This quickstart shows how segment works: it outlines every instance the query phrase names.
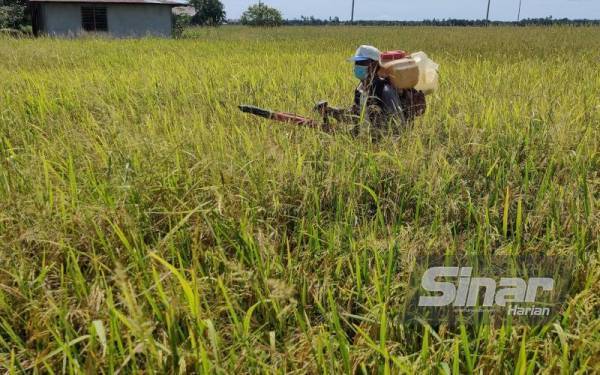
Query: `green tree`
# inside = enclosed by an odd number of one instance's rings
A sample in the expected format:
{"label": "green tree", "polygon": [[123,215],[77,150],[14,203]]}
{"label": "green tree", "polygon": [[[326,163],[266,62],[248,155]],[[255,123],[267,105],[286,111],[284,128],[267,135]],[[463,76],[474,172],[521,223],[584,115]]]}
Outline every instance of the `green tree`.
{"label": "green tree", "polygon": [[245,25],[258,26],[271,26],[269,27],[280,26],[283,22],[283,18],[281,12],[277,9],[266,5],[261,2],[251,6],[244,12],[241,18],[241,23]]}
{"label": "green tree", "polygon": [[17,29],[19,28],[27,23],[27,13],[26,15],[27,0],[0,0],[0,29],[5,28],[12,28]]}
{"label": "green tree", "polygon": [[201,25],[216,26],[220,25],[224,23],[226,19],[226,13],[224,9],[224,5],[218,0],[191,0],[191,4],[195,7],[196,13],[192,18],[192,23]]}

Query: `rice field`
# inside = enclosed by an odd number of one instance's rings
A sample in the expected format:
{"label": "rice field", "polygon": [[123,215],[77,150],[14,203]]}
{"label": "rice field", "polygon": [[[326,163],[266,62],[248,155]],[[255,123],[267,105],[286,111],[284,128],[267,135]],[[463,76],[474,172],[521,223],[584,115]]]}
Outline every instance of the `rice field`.
{"label": "rice field", "polygon": [[[600,29],[592,27],[500,27],[496,28],[386,27],[291,27],[264,30],[230,26],[214,29],[187,29],[182,39],[0,39],[0,373],[356,373],[361,374],[436,373],[592,374],[600,370],[600,214],[598,205],[600,197]],[[571,254],[579,259],[574,290],[561,317],[542,326],[467,324],[456,327],[403,324],[396,313],[407,297],[402,261],[419,255],[457,252]],[[388,49],[425,50],[441,67],[440,90],[428,98],[427,114],[408,127],[375,140],[339,132],[334,135],[246,116],[237,110],[240,103],[310,115],[314,103],[323,98],[333,105],[350,105],[356,83],[347,59],[361,43]]]}

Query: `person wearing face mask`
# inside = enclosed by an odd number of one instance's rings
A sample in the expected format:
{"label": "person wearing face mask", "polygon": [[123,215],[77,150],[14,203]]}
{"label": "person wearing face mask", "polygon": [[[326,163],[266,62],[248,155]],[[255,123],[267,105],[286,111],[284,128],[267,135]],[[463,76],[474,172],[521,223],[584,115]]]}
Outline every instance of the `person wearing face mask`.
{"label": "person wearing face mask", "polygon": [[[354,102],[351,108],[345,109],[326,107],[326,114],[342,122],[358,123],[362,119],[366,119],[373,125],[378,127],[412,121],[415,117],[424,113],[425,107],[424,94],[413,89],[403,90],[397,90],[387,78],[382,78],[377,74],[380,67],[380,52],[377,48],[367,45],[362,45],[356,51],[355,55],[349,59],[354,63],[354,75],[360,82],[354,93]],[[317,110],[324,108],[317,106]]]}
{"label": "person wearing face mask", "polygon": [[380,78],[377,74],[379,67],[380,52],[376,47],[364,45],[358,48],[354,56],[349,59],[354,62],[354,76],[361,81],[355,92],[354,106],[361,110],[366,107],[371,120],[376,119],[372,122],[379,123],[389,118],[402,117],[402,109],[397,91],[387,79]]}

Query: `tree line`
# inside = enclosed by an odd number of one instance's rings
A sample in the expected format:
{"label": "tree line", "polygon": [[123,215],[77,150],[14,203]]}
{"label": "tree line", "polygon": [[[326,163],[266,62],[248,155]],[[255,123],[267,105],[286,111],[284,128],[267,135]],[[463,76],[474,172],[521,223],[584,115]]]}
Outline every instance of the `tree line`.
{"label": "tree line", "polygon": [[[303,16],[298,19],[284,19],[281,12],[277,9],[269,6],[260,1],[256,4],[250,6],[243,14],[239,20],[227,20],[223,3],[219,0],[190,0],[190,5],[194,7],[196,13],[192,16],[186,15],[176,16],[175,27],[180,30],[189,25],[216,26],[226,23],[271,27],[286,25],[312,25],[317,26],[332,25],[390,26],[519,26],[538,25],[542,26],[557,25],[600,25],[600,20],[582,19],[571,20],[566,18],[556,19],[550,17],[525,19],[518,21],[498,21],[455,19],[437,19],[417,21],[382,21],[378,20],[342,21],[337,17],[330,17],[326,19],[320,19],[313,16]],[[26,32],[30,29],[31,21],[27,0],[0,0],[0,29],[20,30]]]}
{"label": "tree line", "polygon": [[438,19],[415,21],[405,21],[361,20],[352,22],[348,21],[340,21],[337,17],[326,19],[320,19],[312,17],[301,17],[300,19],[284,20],[283,25],[313,25],[317,26],[332,25],[386,26],[489,26],[523,26],[538,25],[542,26],[559,25],[571,25],[575,26],[596,25],[600,25],[600,20],[584,19],[569,19],[567,18],[555,19],[551,17],[543,18],[531,18],[518,21],[488,21],[484,19],[479,20],[461,19]]}
{"label": "tree line", "polygon": [[478,20],[462,19],[436,19],[416,21],[404,21],[400,20],[394,21],[371,20],[349,21],[341,21],[339,17],[330,17],[326,19],[315,18],[314,16],[302,16],[298,19],[284,19],[281,12],[277,9],[264,4],[261,0],[256,4],[249,7],[238,20],[227,20],[223,5],[220,0],[191,0],[191,4],[195,7],[196,15],[189,20],[191,25],[219,25],[224,23],[257,26],[306,25],[322,26],[329,25],[393,26],[519,26],[538,25],[542,26],[557,25],[600,25],[600,20],[584,19],[570,19],[566,18],[556,19],[552,17],[523,19],[519,21],[490,21],[483,19]]}
{"label": "tree line", "polygon": [[222,3],[218,0],[191,0],[197,13],[187,22],[192,25],[203,25],[238,24],[254,26],[280,26],[285,25],[292,26],[296,25],[319,26],[353,25],[366,26],[460,26],[464,27],[473,26],[528,26],[537,25],[541,26],[564,25],[582,26],[587,25],[600,25],[600,20],[584,19],[572,19],[564,18],[556,19],[552,17],[523,19],[519,21],[490,21],[483,19],[478,20],[464,19],[428,19],[419,21],[385,20],[373,20],[343,21],[338,17],[330,17],[326,19],[315,18],[314,16],[302,16],[298,19],[284,19],[280,11],[261,2],[250,6],[238,20],[226,19]]}

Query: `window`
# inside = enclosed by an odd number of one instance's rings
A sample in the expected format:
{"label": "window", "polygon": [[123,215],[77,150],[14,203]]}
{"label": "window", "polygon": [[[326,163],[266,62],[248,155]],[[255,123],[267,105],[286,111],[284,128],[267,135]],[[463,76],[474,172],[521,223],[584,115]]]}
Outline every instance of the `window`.
{"label": "window", "polygon": [[81,12],[82,28],[86,31],[107,31],[107,13],[106,6],[96,5],[86,5],[81,7]]}

